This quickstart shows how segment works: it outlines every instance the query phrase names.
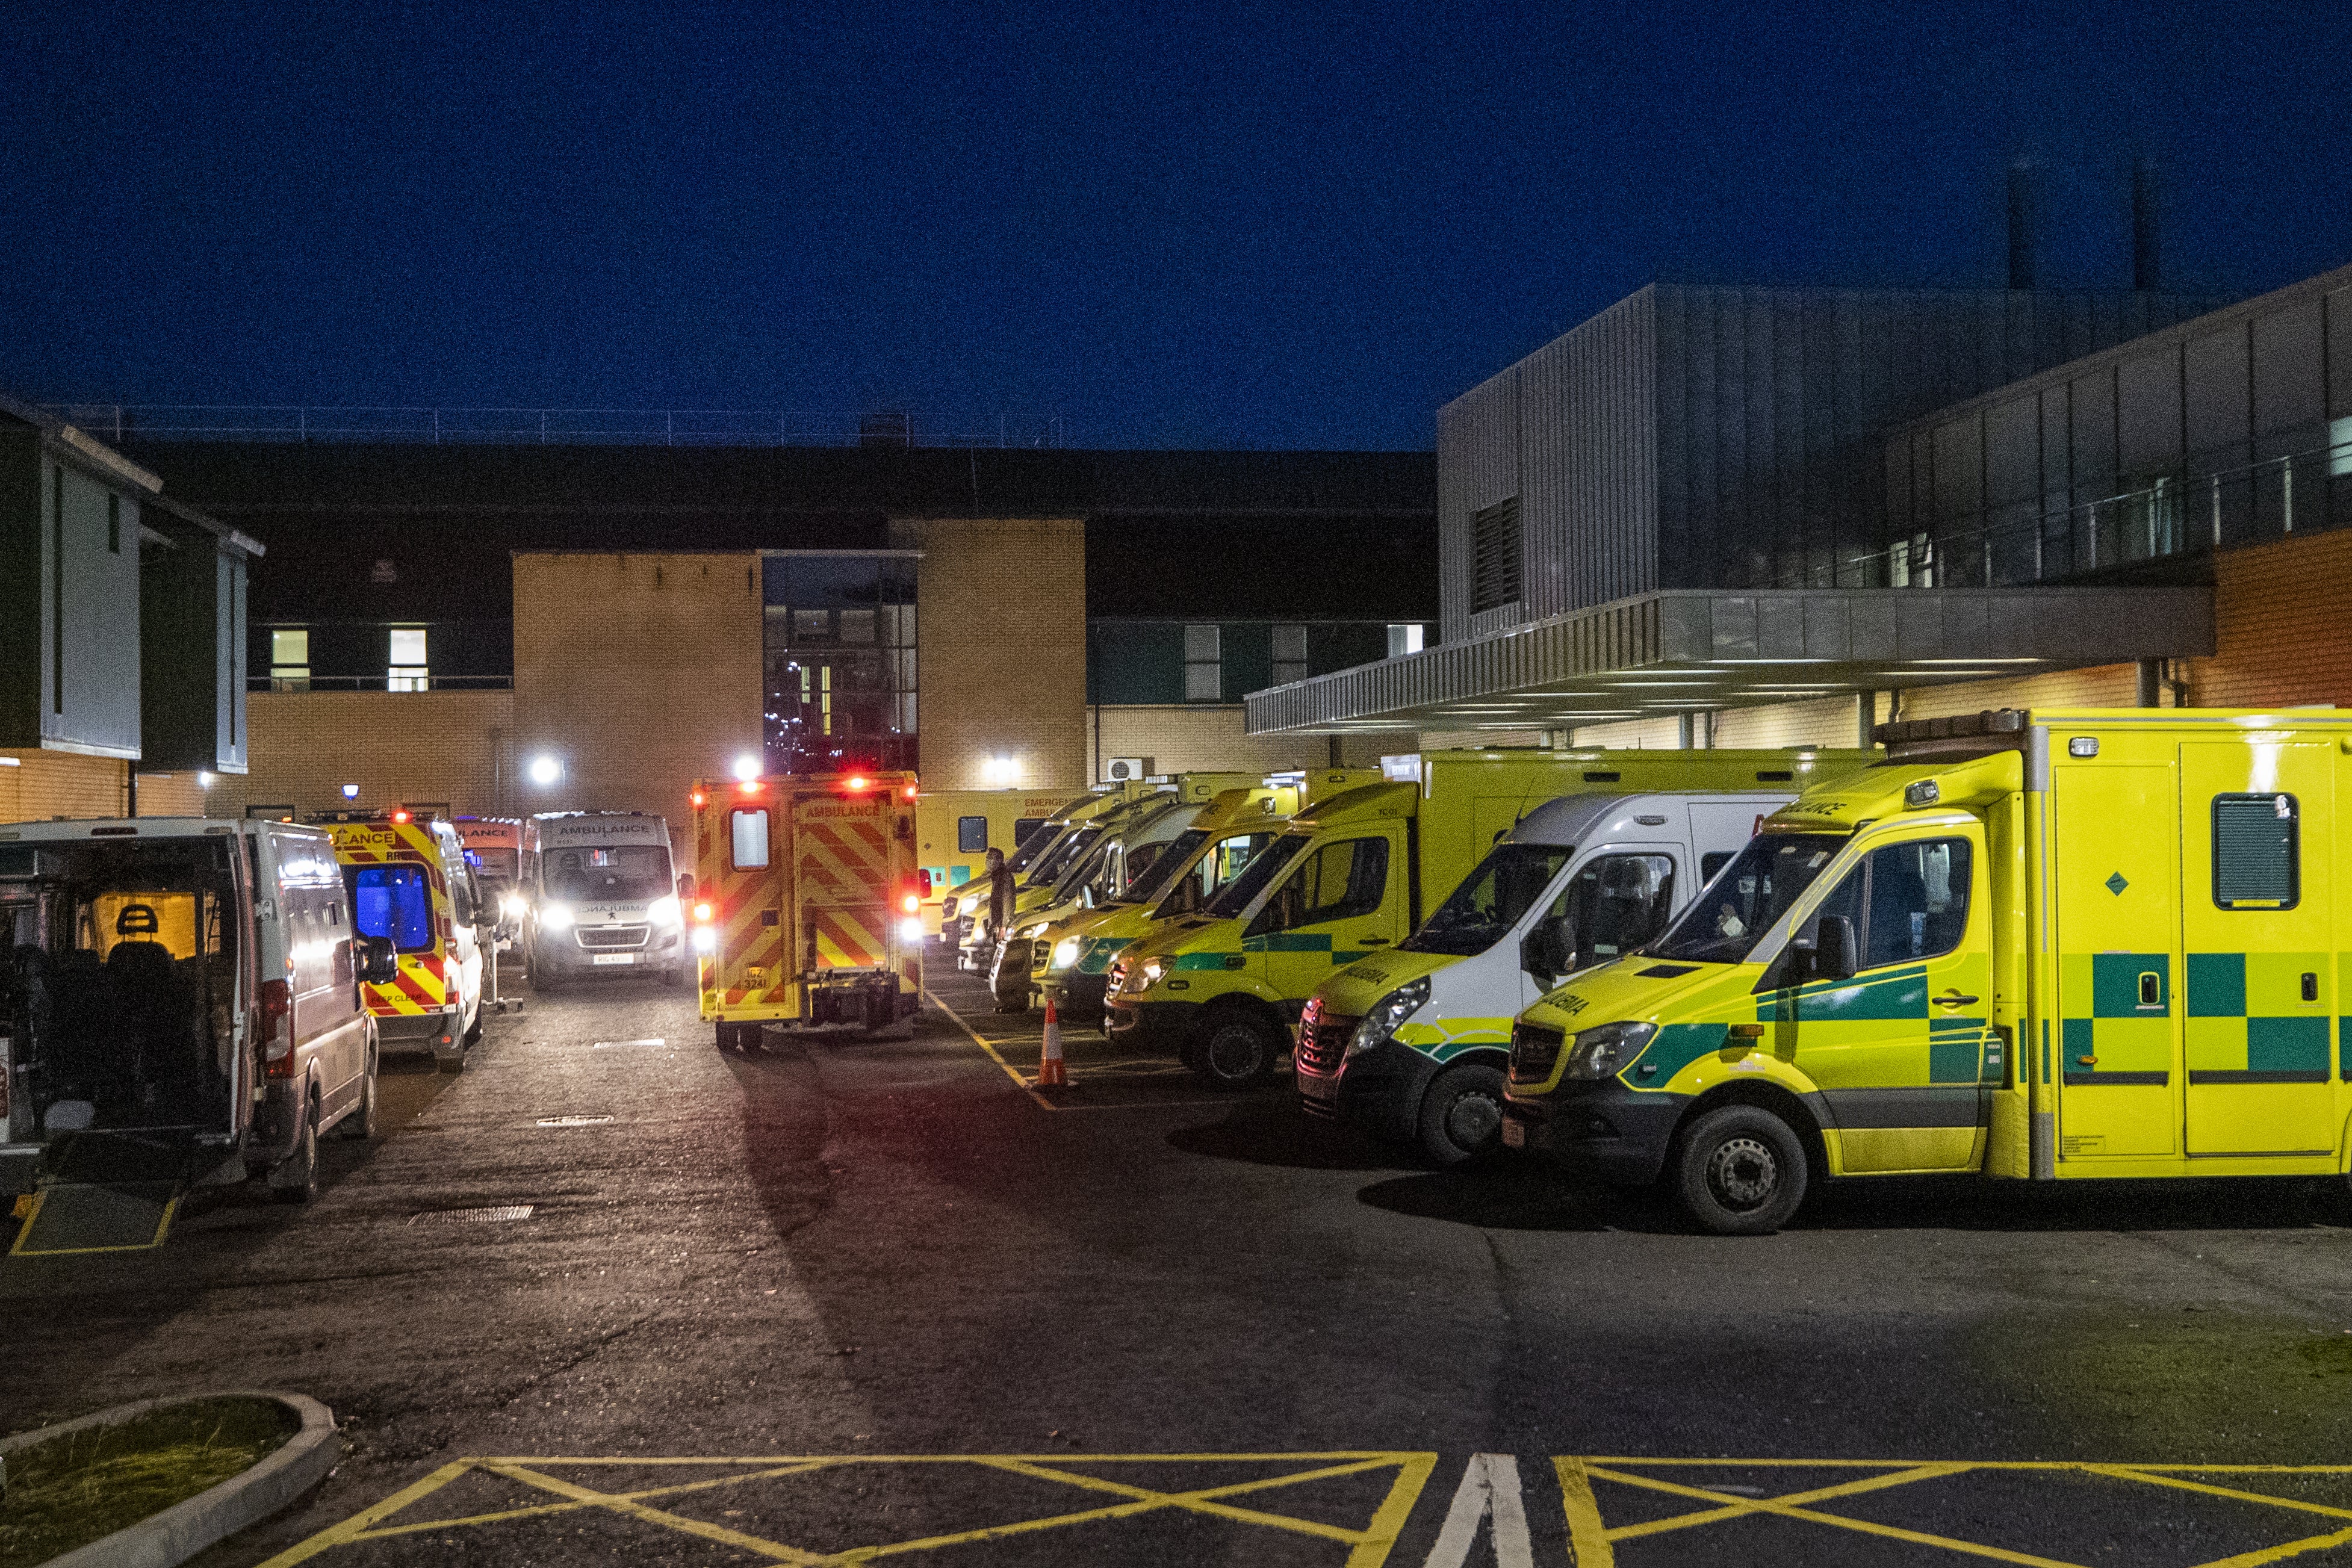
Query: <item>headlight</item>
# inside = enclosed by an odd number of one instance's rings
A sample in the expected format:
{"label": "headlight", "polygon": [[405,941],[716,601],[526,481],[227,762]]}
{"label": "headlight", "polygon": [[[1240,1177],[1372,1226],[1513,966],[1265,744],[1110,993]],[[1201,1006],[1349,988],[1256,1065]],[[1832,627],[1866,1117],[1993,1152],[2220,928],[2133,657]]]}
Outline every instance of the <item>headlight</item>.
{"label": "headlight", "polygon": [[571,927],[575,915],[570,906],[562,903],[551,901],[541,905],[539,914],[539,921],[542,928],[560,931]]}
{"label": "headlight", "polygon": [[1576,1033],[1569,1048],[1563,1075],[1565,1079],[1599,1080],[1614,1076],[1628,1067],[1656,1032],[1654,1024],[1622,1022],[1603,1025]]}
{"label": "headlight", "polygon": [[901,919],[898,925],[898,938],[903,943],[919,945],[925,939],[925,932],[922,923],[919,918],[908,916]]}
{"label": "headlight", "polygon": [[516,893],[508,893],[500,898],[501,914],[510,918],[520,918],[527,910],[528,904],[523,896]]}
{"label": "headlight", "polygon": [[654,925],[674,926],[683,925],[683,914],[679,900],[674,895],[664,895],[651,902],[648,907],[648,918]]}
{"label": "headlight", "polygon": [[698,953],[707,954],[715,953],[718,948],[718,934],[714,927],[705,925],[697,927],[692,936],[693,946]]}
{"label": "headlight", "polygon": [[1397,1028],[1427,1002],[1431,989],[1431,979],[1424,976],[1383,996],[1359,1023],[1346,1046],[1346,1054],[1350,1056],[1378,1046],[1392,1037]]}
{"label": "headlight", "polygon": [[1051,960],[1053,967],[1058,968],[1068,968],[1077,963],[1081,945],[1078,938],[1069,937],[1057,942],[1054,946]]}

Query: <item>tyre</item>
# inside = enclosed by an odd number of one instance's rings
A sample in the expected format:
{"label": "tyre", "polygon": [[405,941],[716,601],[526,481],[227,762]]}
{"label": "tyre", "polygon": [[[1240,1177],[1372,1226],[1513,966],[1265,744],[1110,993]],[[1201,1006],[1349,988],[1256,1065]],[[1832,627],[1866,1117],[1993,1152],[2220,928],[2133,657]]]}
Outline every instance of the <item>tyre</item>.
{"label": "tyre", "polygon": [[319,1135],[317,1105],[314,1101],[306,1107],[303,1125],[292,1154],[273,1172],[271,1183],[273,1199],[280,1203],[298,1206],[310,1204],[317,1196],[319,1173]]}
{"label": "tyre", "polygon": [[1275,1075],[1283,1043],[1273,1026],[1255,1015],[1237,1010],[1213,1014],[1200,1026],[1186,1064],[1209,1083],[1220,1089],[1237,1090],[1267,1082]]}
{"label": "tyre", "polygon": [[344,1119],[339,1129],[344,1137],[362,1141],[373,1139],[377,1135],[378,1101],[376,1063],[372,1053],[368,1063],[359,1103]]}
{"label": "tyre", "polygon": [[716,1043],[718,1051],[723,1054],[740,1051],[738,1026],[732,1022],[722,1020],[716,1023]]}
{"label": "tyre", "polygon": [[1756,1105],[1729,1105],[1704,1113],[1679,1136],[1668,1173],[1680,1206],[1694,1221],[1706,1229],[1720,1235],[1760,1235],[1777,1230],[1795,1214],[1807,1191],[1810,1172],[1803,1142],[1780,1116]]}
{"label": "tyre", "polygon": [[1502,1070],[1475,1062],[1457,1065],[1438,1074],[1423,1098],[1417,1126],[1417,1143],[1423,1153],[1440,1166],[1455,1166],[1499,1149],[1505,1081]]}
{"label": "tyre", "polygon": [[436,1055],[436,1064],[440,1071],[446,1074],[459,1074],[465,1070],[466,1053],[461,1050],[453,1050],[444,1053],[437,1051]]}

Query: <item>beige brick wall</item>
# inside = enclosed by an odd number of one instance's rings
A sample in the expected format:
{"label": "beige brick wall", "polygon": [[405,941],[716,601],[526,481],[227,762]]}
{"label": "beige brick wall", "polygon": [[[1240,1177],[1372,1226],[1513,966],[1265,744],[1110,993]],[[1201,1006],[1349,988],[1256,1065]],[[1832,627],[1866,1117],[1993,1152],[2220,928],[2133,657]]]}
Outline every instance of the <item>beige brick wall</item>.
{"label": "beige brick wall", "polygon": [[[931,789],[961,789],[1009,783],[1026,789],[1082,789],[1088,780],[1088,717],[1086,701],[1085,538],[1080,518],[925,519],[898,524],[925,553],[918,573],[919,695],[918,720],[922,778]],[[1011,757],[1019,771],[1011,780],[992,778],[982,770],[988,759]]]}
{"label": "beige brick wall", "polygon": [[[440,691],[418,693],[312,691],[248,693],[248,773],[220,776],[206,795],[208,815],[240,817],[247,804],[290,805],[303,813],[345,809],[340,787],[348,781],[362,786],[356,807],[375,808],[409,800],[446,802],[456,813],[500,814],[512,810],[511,749],[514,696],[506,691]],[[142,780],[142,809],[150,810],[150,786]]]}
{"label": "beige brick wall", "polygon": [[[1859,727],[1858,706],[1852,697],[1843,696],[1765,706],[1722,710],[1716,716],[1714,745],[1725,747],[1770,748],[1808,746],[1850,747],[1856,745]],[[1883,718],[1887,705],[1883,696],[1878,706]]]}
{"label": "beige brick wall", "polygon": [[0,821],[42,821],[59,816],[73,818],[121,817],[123,813],[125,765],[122,761],[35,749],[0,749],[0,758],[15,758],[15,767],[0,760]]}
{"label": "beige brick wall", "polygon": [[[1100,780],[1105,758],[1126,757],[1148,758],[1157,771],[1225,770],[1262,773],[1332,766],[1330,737],[1318,735],[1275,735],[1254,737],[1245,734],[1245,709],[1240,705],[1108,705],[1088,709],[1088,778]],[[1418,750],[1419,737],[1412,730],[1356,733],[1341,737],[1339,767],[1376,767],[1380,757]]]}
{"label": "beige brick wall", "polygon": [[[640,810],[667,817],[680,842],[688,830],[689,785],[696,777],[725,777],[737,755],[763,753],[762,614],[758,557],[749,553],[618,554],[614,553],[519,553],[515,559],[513,735],[519,814],[552,810]],[[565,768],[562,782],[545,789],[528,782],[528,766],[541,754],[556,757]]]}
{"label": "beige brick wall", "polygon": [[2352,707],[2352,529],[2286,539],[2221,554],[2215,560],[2216,658],[2185,661],[2190,704],[2210,706],[2276,706],[2326,704]]}

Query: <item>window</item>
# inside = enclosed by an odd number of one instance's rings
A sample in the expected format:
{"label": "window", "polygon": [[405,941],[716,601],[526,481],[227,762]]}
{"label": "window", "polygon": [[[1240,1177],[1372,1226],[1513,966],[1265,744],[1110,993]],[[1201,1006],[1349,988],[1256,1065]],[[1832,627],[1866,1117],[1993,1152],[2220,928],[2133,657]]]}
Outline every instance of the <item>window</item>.
{"label": "window", "polygon": [[1646,945],[1666,924],[1673,904],[1674,866],[1671,857],[1659,854],[1622,854],[1601,857],[1579,870],[1548,913],[1548,919],[1559,925],[1563,974],[1607,962]]}
{"label": "window", "polygon": [[1185,654],[1185,700],[1217,702],[1223,699],[1220,626],[1189,624],[1184,629]]}
{"label": "window", "polygon": [[354,930],[362,936],[389,936],[400,951],[420,951],[431,948],[434,939],[427,874],[424,867],[412,865],[347,866],[345,875],[352,903]]}
{"label": "window", "polygon": [[1409,950],[1466,956],[1483,953],[1499,940],[1540,897],[1574,852],[1570,847],[1509,842],[1498,844],[1433,915],[1402,946]]}
{"label": "window", "polygon": [[735,808],[730,814],[732,868],[738,870],[766,869],[770,863],[769,811],[764,808]]}
{"label": "window", "polygon": [[2295,796],[2284,794],[2231,794],[2216,796],[2212,800],[2213,901],[2221,908],[2284,909],[2299,903],[2299,806]]}
{"label": "window", "polygon": [[1701,878],[1703,883],[1711,883],[1718,872],[1735,857],[1735,852],[1718,851],[1706,852],[1701,856]]}
{"label": "window", "polygon": [[389,633],[390,652],[387,690],[398,692],[421,692],[429,689],[425,628],[393,628]]}
{"label": "window", "polygon": [[1480,510],[1473,517],[1472,613],[1505,608],[1522,600],[1521,527],[1518,500],[1515,497]]}
{"label": "window", "polygon": [[1272,683],[1277,685],[1306,679],[1307,675],[1307,628],[1300,624],[1276,624],[1272,629]]}
{"label": "window", "polygon": [[667,849],[656,844],[569,846],[543,852],[542,885],[549,896],[570,901],[632,902],[654,898],[674,891]]}
{"label": "window", "polygon": [[957,822],[957,847],[959,854],[983,853],[988,847],[988,834],[987,821],[984,816],[960,816]]}
{"label": "window", "polygon": [[1389,841],[1384,837],[1340,840],[1324,845],[1304,859],[1296,872],[1279,888],[1250,927],[1250,935],[1262,935],[1372,914],[1380,908],[1386,888]]}
{"label": "window", "polygon": [[1696,899],[1664,938],[1650,946],[1651,956],[1677,962],[1738,964],[1745,961],[1762,935],[1793,905],[1847,841],[1843,835],[1776,834],[1753,838],[1702,898]]}
{"label": "window", "polygon": [[1862,923],[1862,966],[1864,969],[1916,962],[1950,952],[1965,933],[1969,893],[1970,851],[1967,841],[1955,838],[1905,842],[1874,851],[1822,908],[1822,912],[1853,915],[1852,901],[1857,885],[1867,873],[1867,915]]}
{"label": "window", "polygon": [[1013,841],[1016,848],[1026,844],[1047,820],[1043,818],[1022,818],[1016,820],[1013,825]]}
{"label": "window", "polygon": [[270,632],[271,645],[270,671],[271,689],[277,691],[302,691],[308,689],[310,676],[308,630],[301,628],[273,628]]}
{"label": "window", "polygon": [[1423,623],[1410,622],[1406,623],[1390,623],[1387,628],[1388,657],[1397,657],[1423,651],[1424,646],[1425,628]]}
{"label": "window", "polygon": [[476,921],[476,897],[470,873],[461,873],[448,876],[453,921],[460,926],[471,926]]}

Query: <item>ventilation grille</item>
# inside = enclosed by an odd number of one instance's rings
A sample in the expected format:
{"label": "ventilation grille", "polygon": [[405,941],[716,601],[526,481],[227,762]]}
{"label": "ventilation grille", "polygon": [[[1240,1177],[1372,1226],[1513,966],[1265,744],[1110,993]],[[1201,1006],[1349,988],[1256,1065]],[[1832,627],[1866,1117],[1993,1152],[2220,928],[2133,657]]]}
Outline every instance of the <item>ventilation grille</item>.
{"label": "ventilation grille", "polygon": [[1518,501],[1515,497],[1476,512],[1472,519],[1474,553],[1471,610],[1474,614],[1514,605],[1522,598],[1522,533]]}

